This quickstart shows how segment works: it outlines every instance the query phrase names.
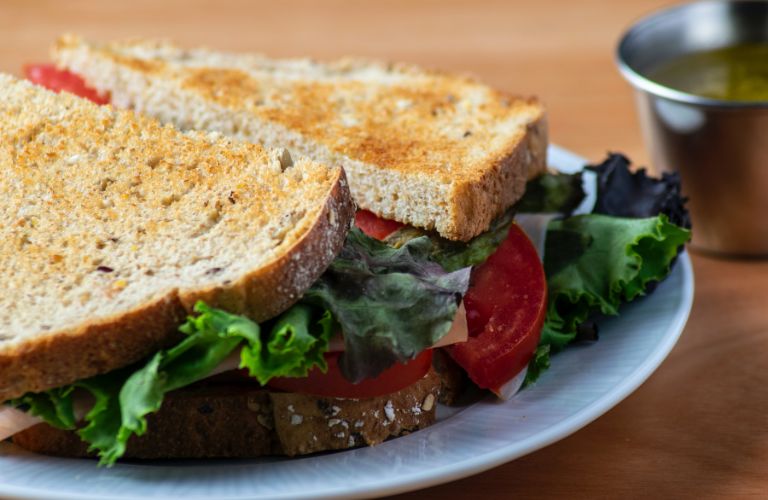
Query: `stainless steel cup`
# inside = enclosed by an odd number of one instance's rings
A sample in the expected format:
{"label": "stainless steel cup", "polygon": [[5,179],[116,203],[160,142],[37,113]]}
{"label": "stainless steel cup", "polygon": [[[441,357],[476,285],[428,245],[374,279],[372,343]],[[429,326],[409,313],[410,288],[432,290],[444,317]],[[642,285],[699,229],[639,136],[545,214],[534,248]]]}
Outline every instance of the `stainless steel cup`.
{"label": "stainless steel cup", "polygon": [[646,76],[660,64],[688,53],[753,42],[768,42],[768,1],[705,1],[678,6],[648,16],[631,27],[621,39],[617,54],[619,70],[634,87],[642,130],[655,167],[663,171],[679,171],[683,182],[683,190],[689,196],[693,227],[693,247],[724,254],[750,256],[768,256],[768,102],[733,102],[701,97],[672,89],[654,82]]}

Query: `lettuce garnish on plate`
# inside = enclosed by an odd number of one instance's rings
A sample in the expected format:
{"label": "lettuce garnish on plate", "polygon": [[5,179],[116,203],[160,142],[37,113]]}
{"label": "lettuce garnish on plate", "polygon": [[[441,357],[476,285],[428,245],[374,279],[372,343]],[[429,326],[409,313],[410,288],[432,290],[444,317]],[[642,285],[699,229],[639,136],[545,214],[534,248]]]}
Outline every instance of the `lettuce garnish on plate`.
{"label": "lettuce garnish on plate", "polygon": [[[577,338],[581,330],[593,328],[587,321],[596,314],[617,315],[621,304],[653,291],[656,284],[667,277],[677,256],[690,237],[690,219],[681,193],[679,177],[675,174],[664,174],[661,179],[649,178],[644,170],[631,171],[629,161],[622,155],[612,154],[602,164],[587,168],[596,174],[596,202],[590,214],[570,215],[580,199],[582,174],[547,174],[536,181],[536,190],[528,191],[519,206],[529,211],[558,211],[565,216],[548,223],[543,262],[548,284],[549,305],[539,346],[529,367],[527,383],[533,382],[549,365],[549,355],[562,349]],[[551,201],[561,200],[559,206]]]}
{"label": "lettuce garnish on plate", "polygon": [[555,350],[560,350],[576,338],[578,327],[594,314],[618,315],[620,303],[631,301],[646,292],[649,283],[663,280],[669,272],[671,263],[677,254],[677,248],[689,240],[690,232],[669,222],[669,218],[664,213],[652,218],[632,219],[592,213],[552,221],[548,226],[544,260],[549,292],[549,304],[541,339],[542,344],[549,345]]}

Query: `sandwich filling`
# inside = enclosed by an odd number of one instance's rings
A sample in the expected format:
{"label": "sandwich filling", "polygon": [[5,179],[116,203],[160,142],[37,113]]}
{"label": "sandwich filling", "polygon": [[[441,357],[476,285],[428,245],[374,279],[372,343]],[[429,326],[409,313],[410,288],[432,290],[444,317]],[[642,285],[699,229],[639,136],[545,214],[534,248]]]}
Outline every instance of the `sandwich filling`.
{"label": "sandwich filling", "polygon": [[[486,232],[465,243],[446,240],[436,234],[382,219],[369,212],[359,212],[341,253],[299,302],[272,320],[260,324],[199,302],[180,329],[184,340],[140,363],[67,386],[25,396],[7,403],[60,428],[75,429],[107,465],[122,457],[129,437],[146,433],[146,416],[160,409],[165,394],[225,370],[238,370],[262,385],[278,390],[356,398],[394,391],[423,377],[430,367],[433,349],[442,349],[461,366],[476,385],[507,397],[521,382],[532,383],[549,365],[549,355],[577,340],[596,337],[590,318],[596,314],[618,315],[620,305],[652,291],[653,283],[663,280],[691,234],[678,179],[670,174],[658,180],[629,171],[629,161],[615,154],[593,169],[597,181],[595,206],[576,212],[584,197],[582,174],[546,174],[529,182],[525,195],[515,206],[493,222]],[[54,90],[67,90],[103,103],[108,99],[87,88],[75,75],[30,68],[29,78]],[[517,213],[550,213],[542,257],[512,217]],[[31,420],[19,417],[16,427],[28,426]],[[83,398],[92,402],[79,412]]]}

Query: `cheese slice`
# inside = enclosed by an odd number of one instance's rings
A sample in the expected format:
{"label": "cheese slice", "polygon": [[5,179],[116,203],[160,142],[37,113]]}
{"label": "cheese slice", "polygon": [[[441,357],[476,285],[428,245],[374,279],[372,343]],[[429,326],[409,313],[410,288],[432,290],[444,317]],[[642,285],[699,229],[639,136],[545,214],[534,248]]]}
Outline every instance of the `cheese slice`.
{"label": "cheese slice", "polygon": [[449,332],[438,341],[433,347],[441,347],[457,343],[466,342],[468,339],[468,331],[466,315],[466,310],[463,301],[462,301],[458,309]]}
{"label": "cheese slice", "polygon": [[503,400],[508,400],[518,392],[522,386],[525,380],[528,369],[526,366],[521,372],[498,388],[491,391],[496,395],[496,396]]}
{"label": "cheese slice", "polygon": [[5,406],[0,409],[0,440],[4,440],[25,429],[43,421],[39,418],[31,415],[25,412],[8,406]]}

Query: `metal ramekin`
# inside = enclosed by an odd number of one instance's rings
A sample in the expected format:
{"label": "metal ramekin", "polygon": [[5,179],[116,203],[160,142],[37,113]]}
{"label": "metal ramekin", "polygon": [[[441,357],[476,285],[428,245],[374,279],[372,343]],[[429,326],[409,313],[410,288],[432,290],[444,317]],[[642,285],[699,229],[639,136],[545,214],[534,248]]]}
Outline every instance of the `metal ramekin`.
{"label": "metal ramekin", "polygon": [[751,42],[768,42],[768,1],[704,1],[674,7],[651,15],[639,21],[624,34],[618,46],[617,61],[621,73],[634,86],[641,127],[655,167],[663,171],[680,171],[684,192],[689,196],[693,225],[693,246],[700,249],[725,254],[751,256],[768,256],[768,101],[752,102],[733,102],[700,97],[663,86],[649,79],[647,73],[663,62],[687,53]]}

